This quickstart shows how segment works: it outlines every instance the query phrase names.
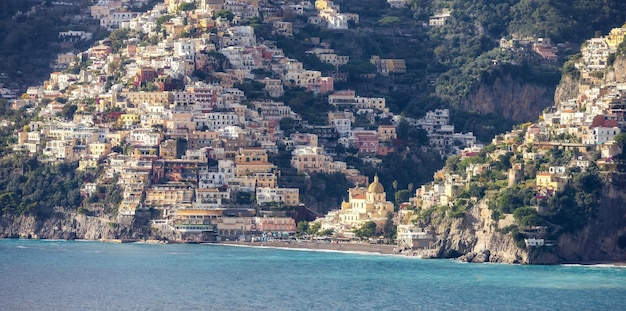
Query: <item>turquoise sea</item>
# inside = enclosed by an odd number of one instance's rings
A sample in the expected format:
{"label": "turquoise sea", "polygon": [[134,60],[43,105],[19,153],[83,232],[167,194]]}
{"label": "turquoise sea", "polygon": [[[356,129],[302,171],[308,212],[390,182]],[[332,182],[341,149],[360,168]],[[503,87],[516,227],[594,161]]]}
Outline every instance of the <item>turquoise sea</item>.
{"label": "turquoise sea", "polygon": [[35,240],[8,240],[0,240],[0,310],[459,310],[624,310],[626,306],[626,268],[601,266],[526,266],[495,264],[467,264],[449,260],[428,260],[389,256],[249,248],[214,245],[185,245],[115,244],[81,241]]}

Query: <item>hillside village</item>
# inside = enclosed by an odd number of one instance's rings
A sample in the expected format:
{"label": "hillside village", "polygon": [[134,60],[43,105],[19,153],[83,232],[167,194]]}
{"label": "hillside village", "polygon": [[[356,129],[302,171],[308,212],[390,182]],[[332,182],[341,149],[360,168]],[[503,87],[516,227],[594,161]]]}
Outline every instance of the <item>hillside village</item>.
{"label": "hillside village", "polygon": [[[97,172],[98,179],[83,184],[81,192],[85,199],[81,212],[105,217],[104,185],[116,184],[122,192],[115,210],[116,221],[129,222],[137,213],[157,210],[159,217],[151,222],[155,231],[176,233],[181,240],[230,239],[294,235],[297,227],[295,214],[308,208],[301,202],[299,189],[282,185],[280,177],[284,169],[270,160],[281,152],[290,152],[289,166],[300,175],[341,173],[353,184],[339,208],[318,220],[320,232],[331,233],[338,237],[351,238],[367,223],[375,222],[380,229],[390,220],[396,206],[401,206],[393,225],[398,225],[398,238],[411,247],[430,247],[437,237],[420,222],[420,214],[432,207],[457,207],[479,196],[461,197],[463,190],[495,169],[491,162],[521,154],[509,163],[506,174],[496,176],[508,187],[531,183],[538,195],[548,197],[565,188],[572,168],[610,168],[612,157],[622,152],[613,140],[623,126],[625,84],[603,85],[598,77],[626,35],[626,27],[613,30],[609,36],[592,40],[583,47],[576,69],[588,87],[580,89],[578,97],[546,110],[537,123],[525,124],[512,132],[498,136],[486,147],[478,143],[472,133],[456,133],[447,109],[430,110],[423,119],[414,119],[397,116],[387,107],[385,97],[363,97],[348,89],[335,89],[335,80],[342,76],[323,76],[321,71],[306,69],[302,61],[290,58],[273,41],[257,36],[259,22],[270,28],[272,35],[290,37],[295,30],[285,16],[302,16],[307,22],[334,30],[346,29],[359,22],[359,15],[342,12],[332,1],[295,1],[167,0],[143,14],[127,10],[130,1],[104,0],[90,8],[90,15],[114,33],[85,51],[58,55],[55,71],[43,85],[30,87],[22,96],[10,98],[11,107],[33,116],[33,121],[16,133],[15,151],[52,163],[77,163],[77,170]],[[394,153],[398,127],[403,121],[426,132],[430,148],[443,157],[461,154],[451,158],[472,163],[459,172],[459,164],[436,173],[434,183],[418,187],[408,203],[391,202],[378,176],[367,176],[337,155],[337,145],[356,150],[356,157],[375,167],[388,154]],[[290,103],[281,101],[289,89],[304,88],[309,96],[324,96],[330,109],[324,124],[313,124],[292,110]],[[330,45],[315,38],[309,38],[314,47],[306,53],[332,66],[346,65],[350,58],[336,54]],[[388,75],[405,71],[404,60],[371,57],[379,75]],[[569,152],[568,162],[551,163],[546,155],[556,148]],[[84,40],[90,33],[68,32],[59,35],[65,40]],[[433,28],[445,21],[448,11],[434,17]],[[287,120],[298,125],[302,132],[281,127]],[[501,220],[513,223],[512,216],[506,213]],[[252,85],[255,90],[249,93],[245,86]]]}
{"label": "hillside village", "polygon": [[[21,97],[11,100],[12,109],[23,109],[35,119],[18,132],[13,150],[50,163],[78,163],[77,170],[98,172],[98,179],[84,184],[80,192],[86,199],[81,211],[94,215],[104,215],[109,208],[102,203],[103,186],[115,182],[122,189],[121,200],[115,210],[118,220],[131,221],[137,211],[158,210],[161,216],[152,222],[155,230],[179,232],[183,238],[209,232],[224,238],[234,239],[248,235],[284,235],[296,233],[296,223],[291,212],[303,208],[298,188],[285,187],[278,183],[282,170],[268,159],[283,149],[292,153],[290,164],[298,174],[323,173],[341,173],[359,189],[371,179],[344,162],[335,159],[335,145],[354,149],[363,161],[376,165],[382,156],[395,152],[393,141],[397,138],[396,127],[401,120],[386,108],[385,98],[361,97],[351,90],[334,90],[333,77],[323,77],[319,71],[305,69],[302,62],[286,57],[274,42],[255,37],[255,28],[242,22],[258,18],[261,12],[275,35],[292,36],[292,23],[282,21],[280,14],[306,14],[313,23],[321,23],[330,29],[347,28],[347,21],[358,22],[358,16],[340,13],[338,7],[329,1],[317,1],[314,7],[304,3],[284,3],[280,10],[264,1],[207,1],[191,2],[170,0],[143,14],[127,11],[124,1],[103,1],[89,8],[91,16],[100,20],[100,25],[114,31],[113,35],[83,52],[59,54],[50,78],[42,85],[30,87]],[[428,114],[424,119],[406,121],[425,130],[442,157],[477,143],[473,134],[455,133],[446,108]],[[285,103],[278,101],[287,88],[304,87],[312,96],[327,95],[330,108],[326,125],[309,125]],[[368,220],[384,221],[394,208],[384,195],[374,197],[386,206],[377,218],[359,216],[360,220],[335,232],[340,235],[353,236],[350,230]],[[335,66],[347,63],[347,57],[336,55],[329,46],[321,43],[307,53]],[[373,58],[372,62],[384,76],[402,69],[402,61]],[[250,100],[237,86],[250,81],[259,83],[265,96]],[[286,134],[279,124],[286,119],[299,123],[306,132]],[[58,34],[62,40],[83,40],[91,37],[90,33],[71,31]],[[198,72],[211,72],[212,81],[197,79]],[[356,126],[356,118],[365,120],[367,127]],[[132,32],[144,38],[131,37]],[[391,123],[378,123],[387,118]]]}
{"label": "hillside village", "polygon": [[[609,70],[615,60],[616,53],[624,53],[622,44],[626,35],[626,25],[614,29],[606,36],[590,39],[583,44],[580,54],[572,58],[572,64],[565,65],[576,69],[570,72],[578,87],[573,97],[544,110],[537,122],[523,124],[512,131],[496,136],[488,147],[481,149],[467,148],[458,155],[449,158],[445,167],[434,175],[434,181],[417,189],[413,198],[401,206],[398,216],[398,240],[408,248],[414,247],[413,242],[421,246],[431,246],[434,240],[432,228],[424,227],[430,220],[433,210],[442,209],[447,216],[459,217],[482,197],[486,197],[489,203],[482,206],[482,214],[495,220],[495,228],[510,229],[518,225],[522,231],[519,241],[527,247],[554,245],[556,236],[550,234],[545,224],[540,225],[539,217],[553,217],[556,208],[547,204],[551,198],[557,196],[571,184],[573,175],[587,174],[607,174],[615,171],[619,161],[617,157],[622,154],[623,142],[615,141],[626,125],[624,119],[624,108],[626,104],[626,80],[613,78],[604,80],[605,75],[613,74]],[[529,214],[521,215],[514,213],[516,209],[528,211],[527,206],[531,207]],[[522,194],[524,202],[518,201],[517,194]],[[598,204],[596,196],[594,202],[586,202],[591,205]],[[575,209],[574,205],[565,207],[569,209]]]}

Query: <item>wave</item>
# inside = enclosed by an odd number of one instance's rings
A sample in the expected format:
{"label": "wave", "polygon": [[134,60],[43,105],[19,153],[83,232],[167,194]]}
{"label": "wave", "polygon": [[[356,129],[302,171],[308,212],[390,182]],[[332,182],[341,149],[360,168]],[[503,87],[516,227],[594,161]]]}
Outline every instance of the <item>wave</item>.
{"label": "wave", "polygon": [[598,268],[626,268],[626,263],[622,262],[613,262],[609,263],[577,263],[563,264],[560,266],[567,267],[577,267]]}
{"label": "wave", "polygon": [[210,245],[223,246],[236,247],[247,248],[268,249],[285,250],[294,251],[311,252],[326,253],[333,253],[352,254],[357,255],[376,256],[393,257],[397,258],[418,259],[422,259],[416,256],[409,256],[398,254],[389,254],[373,252],[363,251],[338,250],[334,249],[320,249],[301,247],[287,247],[267,245],[251,245],[243,244],[221,243],[201,243],[204,245]]}

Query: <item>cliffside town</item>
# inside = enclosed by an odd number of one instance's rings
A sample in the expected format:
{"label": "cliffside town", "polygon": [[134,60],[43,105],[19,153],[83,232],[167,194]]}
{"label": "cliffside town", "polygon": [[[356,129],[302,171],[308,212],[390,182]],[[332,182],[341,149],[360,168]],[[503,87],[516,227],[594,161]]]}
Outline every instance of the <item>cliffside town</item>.
{"label": "cliffside town", "polygon": [[[383,236],[397,241],[399,252],[428,257],[457,257],[476,262],[554,263],[568,261],[625,259],[626,229],[622,222],[616,222],[608,233],[597,231],[601,220],[614,217],[620,208],[621,157],[626,85],[626,61],[623,42],[626,26],[614,29],[608,36],[589,40],[566,68],[554,107],[545,109],[537,122],[522,124],[510,132],[496,136],[488,146],[478,143],[472,132],[456,133],[448,109],[434,109],[419,120],[393,114],[385,97],[361,97],[355,90],[334,88],[346,79],[341,74],[323,75],[322,71],[307,69],[305,61],[288,57],[276,42],[260,36],[293,37],[293,17],[337,32],[360,22],[358,14],[344,13],[331,1],[302,2],[166,0],[145,13],[129,12],[126,1],[108,0],[90,7],[90,14],[113,33],[84,52],[59,55],[54,71],[46,82],[10,99],[11,108],[25,113],[32,121],[16,131],[12,152],[47,164],[64,164],[95,177],[80,181],[81,206],[57,206],[49,219],[42,220],[28,214],[2,216],[0,236],[15,237],[110,239],[148,239],[191,242],[220,240],[286,238],[300,231],[344,240]],[[378,175],[362,172],[353,163],[364,163],[375,170],[390,153],[410,158],[410,148],[400,143],[399,135],[422,133],[428,142],[419,149],[449,159],[430,184],[398,189],[397,182],[384,186]],[[301,190],[293,180],[301,178],[310,189],[313,174],[341,174],[351,184],[342,203],[323,216],[302,201]],[[306,57],[336,68],[349,63],[349,56],[338,55],[331,45],[311,36]],[[380,77],[407,71],[403,59],[372,57],[370,62]],[[315,122],[295,111],[297,90],[316,100],[314,110]],[[432,18],[430,27],[440,27],[451,14],[447,10]],[[601,252],[575,246],[580,239],[590,248],[602,236]],[[83,32],[65,32],[62,36],[81,40],[91,35]],[[309,225],[317,230],[300,230],[299,221],[316,219]],[[14,194],[7,190],[1,194],[13,199]],[[618,206],[609,214],[605,206]],[[402,5],[401,1],[390,1],[390,5]]]}
{"label": "cliffside town", "polygon": [[554,106],[544,110],[537,122],[523,124],[512,131],[495,137],[490,145],[480,150],[466,149],[457,156],[449,158],[444,168],[434,175],[435,181],[416,190],[415,197],[401,206],[398,216],[398,239],[407,251],[414,250],[416,254],[434,257],[459,257],[468,261],[485,262],[547,263],[624,260],[625,235],[623,183],[624,179],[622,158],[626,82],[623,78],[625,61],[623,42],[626,31],[626,26],[612,30],[608,36],[588,40],[566,68],[576,68],[565,74],[557,92],[557,100]]}
{"label": "cliffside town", "polygon": [[[44,163],[77,163],[76,170],[95,174],[96,178],[81,184],[80,192],[84,199],[79,213],[103,218],[113,226],[137,227],[137,213],[152,215],[153,236],[182,240],[248,239],[252,236],[286,236],[296,233],[296,219],[312,219],[300,198],[300,189],[281,185],[281,168],[269,160],[280,152],[291,152],[290,166],[299,175],[341,173],[354,185],[367,185],[369,178],[345,162],[337,159],[336,146],[353,150],[358,158],[375,166],[381,162],[380,157],[395,152],[393,141],[397,139],[397,124],[403,121],[422,127],[442,157],[477,142],[473,134],[455,134],[447,110],[436,110],[421,120],[405,119],[392,115],[383,97],[361,97],[352,90],[334,90],[333,77],[323,77],[320,71],[305,69],[302,62],[285,56],[273,41],[257,38],[251,22],[262,14],[274,35],[292,37],[292,26],[273,10],[277,7],[264,2],[219,1],[209,2],[166,1],[143,14],[127,11],[124,1],[104,1],[90,7],[90,15],[114,33],[82,53],[59,55],[55,68],[62,70],[53,73],[43,85],[30,87],[22,96],[11,100],[11,108],[24,111],[34,119],[17,132],[13,152],[35,158]],[[282,101],[286,89],[304,87],[310,96],[325,96],[330,111],[325,125],[311,125]],[[303,14],[316,21],[315,10],[329,29],[344,29],[349,21],[358,22],[358,16],[340,13],[338,7],[329,1],[318,1],[314,7],[305,4],[283,4],[281,14]],[[320,44],[306,53],[335,66],[347,63],[349,57],[337,55],[328,45]],[[73,228],[75,238],[138,238],[131,231],[99,230],[98,235]],[[37,231],[37,226],[30,227],[6,226],[5,236],[55,237],[51,230]],[[374,58],[372,62],[383,76],[401,69],[402,61]],[[240,87],[256,83],[262,96],[248,97]],[[120,192],[119,200],[111,202],[104,191],[111,185]],[[287,119],[304,131],[287,133],[281,125]],[[91,34],[83,32],[68,32],[63,34],[78,40]],[[380,216],[383,221],[393,210],[393,204],[386,207]],[[57,207],[61,211],[71,212],[73,207]]]}

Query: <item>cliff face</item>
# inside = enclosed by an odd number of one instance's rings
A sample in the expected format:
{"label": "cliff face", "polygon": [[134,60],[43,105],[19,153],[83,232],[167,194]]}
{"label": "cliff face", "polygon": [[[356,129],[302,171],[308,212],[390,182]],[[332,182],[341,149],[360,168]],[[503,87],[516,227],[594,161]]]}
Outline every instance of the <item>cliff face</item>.
{"label": "cliff face", "polygon": [[[541,264],[550,264],[574,262],[626,261],[626,179],[626,173],[613,172],[606,175],[600,206],[594,215],[583,228],[575,232],[560,233],[554,247],[535,247],[521,250],[514,241],[512,235],[499,232],[484,199],[467,211],[462,218],[445,220],[435,226],[439,239],[436,257],[458,257],[462,260],[473,262],[495,262]],[[626,57],[618,57],[610,68],[605,69],[603,78],[574,79],[570,76],[563,76],[554,94],[555,104],[575,98],[585,89],[613,83],[626,83]],[[504,116],[513,116],[514,111],[495,105],[489,98],[483,105],[484,109],[502,109]],[[504,87],[506,83],[495,81],[492,91]],[[509,84],[509,92],[516,89]],[[489,90],[484,89],[484,94],[489,94]],[[475,99],[480,98],[481,89]]]}
{"label": "cliff face", "polygon": [[111,219],[102,217],[93,217],[80,214],[70,213],[59,213],[43,221],[30,216],[5,216],[0,219],[0,238],[30,238],[53,239],[85,239],[89,240],[110,239],[160,239],[164,238],[151,231],[148,222],[148,217],[145,215],[141,215],[130,221],[126,221],[116,222]]}
{"label": "cliff face", "polygon": [[565,234],[560,237],[558,241],[558,251],[561,262],[600,261],[622,261],[626,260],[626,205],[623,203],[626,202],[626,174],[622,173],[615,173],[609,177],[609,186],[604,190],[600,207],[595,215],[583,229],[577,232]]}
{"label": "cliff face", "polygon": [[561,80],[555,91],[554,99],[554,103],[559,103],[574,98],[578,95],[579,91],[579,85],[577,80],[572,77],[568,75],[564,75]]}
{"label": "cliff face", "polygon": [[605,82],[626,82],[626,57],[618,57],[613,64],[613,66],[609,69],[605,75]]}
{"label": "cliff face", "polygon": [[548,264],[558,263],[558,258],[549,254],[551,253],[539,254],[535,249],[519,249],[510,234],[498,232],[496,222],[491,217],[491,212],[487,206],[487,202],[483,200],[465,212],[463,216],[450,222],[445,220],[434,226],[438,237],[438,243],[433,257],[442,258],[458,258],[462,261],[483,263],[482,262],[512,263],[527,264],[531,263]]}
{"label": "cliff face", "polygon": [[513,120],[519,122],[525,122],[536,119],[543,109],[552,105],[552,91],[547,87],[542,85],[523,82],[518,79],[514,79],[510,74],[504,74],[496,77],[492,83],[482,83],[476,90],[469,94],[464,105],[464,109],[484,113],[484,114],[493,113],[500,115],[504,118]]}
{"label": "cliff face", "polygon": [[490,218],[491,213],[487,207],[487,203],[483,201],[468,210],[463,217],[454,220],[449,228],[441,225],[437,227],[436,231],[441,239],[438,252],[438,257],[456,257],[461,255],[461,260],[472,262],[490,262],[523,263],[527,262],[527,254],[516,247],[514,242],[510,236],[496,232],[496,222]]}
{"label": "cliff face", "polygon": [[555,91],[554,98],[554,103],[558,104],[567,100],[577,98],[578,95],[584,90],[594,86],[600,86],[606,84],[626,82],[626,58],[622,57],[617,57],[612,66],[605,69],[603,78],[597,78],[589,77],[582,81],[579,79],[575,79],[568,75],[563,75],[560,82]]}
{"label": "cliff face", "polygon": [[491,213],[484,199],[473,207],[466,211],[463,217],[455,219],[445,219],[433,225],[438,236],[437,248],[431,257],[442,258],[458,258],[463,261],[474,262],[487,262],[533,264],[550,264],[584,262],[625,261],[626,257],[626,198],[626,174],[614,173],[607,182],[608,186],[603,190],[602,203],[594,217],[579,231],[560,235],[555,246],[545,247],[518,248],[511,234],[498,231],[496,223],[491,217]]}

